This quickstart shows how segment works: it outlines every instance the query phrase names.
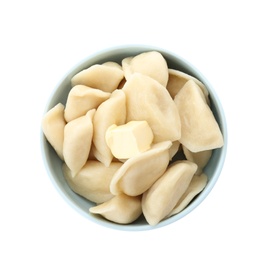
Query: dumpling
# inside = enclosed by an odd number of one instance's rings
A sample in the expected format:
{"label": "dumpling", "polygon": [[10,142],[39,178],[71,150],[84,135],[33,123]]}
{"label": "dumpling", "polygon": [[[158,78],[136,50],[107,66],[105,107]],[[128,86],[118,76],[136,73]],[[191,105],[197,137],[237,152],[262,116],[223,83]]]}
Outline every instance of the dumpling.
{"label": "dumpling", "polygon": [[184,160],[186,161],[178,161],[170,165],[167,170],[151,187],[151,188],[144,193],[142,199],[142,205],[143,213],[147,221],[151,225],[156,225],[170,213],[181,197],[187,189],[190,183],[193,176],[197,169],[197,165],[194,163]]}
{"label": "dumpling", "polygon": [[64,129],[64,134],[63,153],[65,162],[72,172],[73,176],[84,166],[88,158],[91,146],[92,139],[93,135],[93,126],[92,121],[95,111],[95,109],[88,111],[86,115],[73,120],[67,123]]}
{"label": "dumpling", "polygon": [[117,68],[121,70],[122,70],[122,66],[121,65],[117,63],[112,61],[107,61],[109,62],[102,63],[102,65],[112,67]]}
{"label": "dumpling", "polygon": [[64,117],[64,105],[60,103],[59,103],[47,112],[44,116],[42,122],[42,129],[44,134],[48,141],[54,149],[61,160],[64,160],[63,155],[63,148],[64,132],[64,128],[66,124]]}
{"label": "dumpling", "polygon": [[174,208],[167,217],[169,217],[178,213],[184,209],[192,200],[195,196],[199,194],[205,187],[207,183],[207,175],[203,174],[199,175],[194,175],[191,181],[189,186],[178,202]]}
{"label": "dumpling", "polygon": [[136,57],[128,57],[123,60],[122,61],[122,65],[125,75],[126,79],[129,80],[131,76],[135,73],[140,73],[144,75],[148,76],[159,82],[162,86],[166,87],[168,80],[168,69],[166,60],[164,58],[159,52],[155,51],[151,51],[149,52],[145,52],[135,56]]}
{"label": "dumpling", "polygon": [[110,93],[106,92],[93,88],[88,87],[83,85],[75,85],[70,91],[67,100],[65,108],[65,120],[68,122],[79,117],[84,115],[90,110],[98,107],[99,105],[110,97]]}
{"label": "dumpling", "polygon": [[115,172],[121,167],[122,163],[120,162],[112,162],[109,167],[104,166],[101,162],[92,160],[88,160],[78,173],[74,177],[72,172],[66,164],[63,165],[63,170],[64,176],[69,186],[74,192],[87,199],[93,202],[98,203],[102,203],[111,199],[114,195],[110,193],[109,185],[112,178]]}
{"label": "dumpling", "polygon": [[93,142],[92,151],[96,158],[107,166],[109,165],[113,158],[111,151],[108,146],[105,139],[105,135],[108,128],[113,124],[120,125],[124,124],[126,119],[126,97],[123,91],[117,89],[111,94],[110,98],[101,104],[98,108],[96,112],[93,120],[94,128]]}
{"label": "dumpling", "polygon": [[123,70],[115,66],[103,65],[95,64],[97,65],[93,65],[87,69],[81,71],[74,76],[71,80],[73,86],[77,85],[81,85],[90,86],[88,87],[99,89],[106,92],[112,92],[117,88],[124,77],[124,75]]}
{"label": "dumpling", "polygon": [[181,120],[181,135],[180,142],[189,150],[193,152],[199,152],[201,151],[219,148],[223,146],[223,137],[218,124],[210,108],[207,104],[204,96],[201,90],[197,84],[193,80],[189,80],[184,86],[178,93],[175,97],[174,100],[178,108]]}
{"label": "dumpling", "polygon": [[120,194],[105,202],[99,205],[90,208],[89,211],[94,214],[99,214],[101,215],[105,218],[113,222],[121,224],[127,224],[131,223],[137,219],[142,214],[141,201],[141,196],[133,197],[128,196],[124,194]]}
{"label": "dumpling", "polygon": [[155,80],[147,76],[135,72],[125,84],[122,90],[123,90],[126,95],[127,113],[127,122],[135,120],[139,121],[143,120],[147,121],[153,132],[154,136],[154,141],[155,143],[168,140],[173,141],[179,140],[181,135],[181,129],[179,113],[175,103],[174,102],[166,89],[160,84]]}
{"label": "dumpling", "polygon": [[192,80],[200,87],[205,97],[208,104],[209,104],[209,94],[207,89],[202,82],[197,79],[194,77],[178,70],[173,69],[169,69],[168,71],[169,73],[169,77],[168,82],[166,87],[170,94],[173,99],[179,91],[186,83],[187,81]]}
{"label": "dumpling", "polygon": [[136,196],[141,194],[151,187],[151,186],[165,171],[168,165],[169,161],[169,149],[172,144],[170,141],[166,141],[152,145],[150,150],[146,151],[127,160],[122,166],[115,174],[110,184],[110,191],[115,195],[119,194],[124,193],[130,196]]}
{"label": "dumpling", "polygon": [[203,169],[207,164],[210,159],[212,154],[212,150],[207,150],[195,153],[190,151],[184,146],[182,146],[184,154],[187,159],[187,160],[191,161],[197,164],[198,168],[195,174],[201,174],[203,170]]}

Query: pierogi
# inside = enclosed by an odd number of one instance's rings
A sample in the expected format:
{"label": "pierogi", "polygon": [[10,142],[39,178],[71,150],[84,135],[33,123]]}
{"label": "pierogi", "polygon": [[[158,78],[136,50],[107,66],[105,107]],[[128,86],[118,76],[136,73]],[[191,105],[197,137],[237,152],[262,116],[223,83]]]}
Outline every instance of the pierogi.
{"label": "pierogi", "polygon": [[68,122],[81,116],[85,115],[88,111],[92,109],[96,109],[100,104],[109,98],[111,94],[107,92],[102,91],[98,89],[92,88],[82,85],[76,85],[69,92],[65,108],[65,114],[64,112],[65,120]]}
{"label": "pierogi", "polygon": [[209,99],[209,95],[208,91],[203,83],[197,79],[185,73],[178,70],[173,69],[169,69],[168,71],[169,73],[169,77],[168,82],[166,87],[168,91],[173,99],[180,90],[187,82],[187,81],[192,80],[200,87],[203,93],[208,104],[210,103]]}
{"label": "pierogi", "polygon": [[108,63],[108,65],[102,65],[97,64],[93,65],[87,69],[83,70],[75,75],[72,79],[71,81],[73,86],[78,85],[83,85],[94,88],[99,89],[106,92],[113,92],[118,87],[124,76],[123,70],[120,68],[112,65],[111,67]]}
{"label": "pierogi", "polygon": [[156,225],[170,213],[181,197],[186,191],[197,168],[197,164],[187,161],[179,161],[170,165],[164,174],[152,185],[150,189],[143,194],[142,205],[143,213],[147,221],[151,225]]}
{"label": "pierogi", "polygon": [[181,135],[181,126],[179,114],[177,107],[166,89],[159,83],[155,80],[147,76],[143,75],[139,73],[134,73],[126,83],[122,89],[126,96],[127,116],[126,121],[128,122],[134,120],[143,120],[147,121],[153,132],[154,136],[154,141],[155,143],[164,141],[168,140],[173,142],[180,139]]}
{"label": "pierogi", "polygon": [[88,159],[89,154],[93,135],[93,127],[92,120],[95,113],[95,109],[92,110],[88,111],[86,115],[73,120],[66,124],[64,129],[64,133],[63,152],[64,160],[67,165],[71,170],[74,176],[85,164]]}
{"label": "pierogi", "polygon": [[109,187],[113,176],[118,169],[123,165],[119,162],[113,162],[107,167],[99,161],[93,160],[88,160],[85,165],[81,169],[81,170],[74,175],[69,167],[65,164],[63,164],[63,172],[68,184],[74,192],[87,199],[93,202],[98,203],[102,203],[111,199],[114,195],[110,191]]}
{"label": "pierogi", "polygon": [[128,57],[123,60],[122,61],[122,68],[123,68],[126,80],[129,80],[131,76],[135,73],[140,73],[140,74],[148,76],[152,78],[161,84],[162,86],[166,87],[168,80],[169,75],[168,73],[168,69],[166,61],[162,55],[159,52],[155,51],[151,51],[149,52],[145,52],[140,54],[133,57]]}
{"label": "pierogi", "polygon": [[222,147],[224,143],[223,141],[223,137],[217,122],[210,108],[207,103],[204,95],[199,87],[193,80],[189,80],[177,94],[174,99],[178,109],[181,121],[181,135],[180,142],[188,149],[192,152],[198,152],[206,150],[210,150]]}
{"label": "pierogi", "polygon": [[171,212],[167,216],[167,218],[178,213],[184,209],[191,201],[194,197],[200,193],[205,187],[207,183],[207,175],[203,174],[199,175],[194,175],[190,183],[190,184],[185,192],[181,197]]}
{"label": "pierogi", "polygon": [[130,196],[136,196],[141,194],[147,190],[165,171],[169,163],[169,149],[172,144],[170,141],[165,141],[153,145],[150,150],[146,151],[127,160],[122,166],[115,174],[110,184],[110,189],[112,193],[116,195],[119,194],[124,193]]}
{"label": "pierogi", "polygon": [[106,132],[109,127],[114,124],[119,125],[124,124],[126,119],[126,96],[122,90],[115,90],[111,95],[109,99],[108,99],[100,105],[96,111],[93,121],[94,128],[93,143],[92,149],[93,153],[96,158],[107,166],[110,164],[113,158],[113,155],[106,142],[105,137]]}
{"label": "pierogi", "polygon": [[42,130],[48,141],[54,149],[61,160],[64,160],[63,155],[63,148],[64,132],[64,128],[66,124],[64,117],[64,105],[60,103],[59,103],[47,112],[44,116],[42,120]]}
{"label": "pierogi", "polygon": [[212,155],[212,150],[207,150],[195,153],[190,151],[183,145],[182,147],[186,158],[187,158],[187,160],[191,161],[197,164],[198,168],[195,174],[201,174],[203,170],[204,167],[206,166]]}
{"label": "pierogi", "polygon": [[137,219],[142,214],[141,201],[141,196],[136,196],[132,197],[124,194],[120,194],[105,202],[101,204],[90,208],[89,211],[94,214],[99,214],[103,216],[105,218],[113,222],[123,224],[127,224],[131,223]]}

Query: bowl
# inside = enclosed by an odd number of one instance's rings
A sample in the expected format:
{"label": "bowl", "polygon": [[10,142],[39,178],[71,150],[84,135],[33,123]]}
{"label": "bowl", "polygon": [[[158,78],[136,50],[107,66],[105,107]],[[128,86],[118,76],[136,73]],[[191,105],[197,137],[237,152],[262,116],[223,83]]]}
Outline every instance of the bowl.
{"label": "bowl", "polygon": [[91,214],[88,209],[95,204],[74,193],[69,187],[63,175],[62,168],[62,162],[46,139],[41,130],[41,146],[44,165],[51,180],[58,191],[65,200],[71,206],[82,215],[89,220],[95,223],[109,228],[128,231],[139,231],[155,229],[174,223],[188,214],[196,208],[209,194],[216,183],[221,172],[225,159],[227,147],[227,129],[225,116],[219,99],[214,89],[202,73],[191,64],[179,56],[172,52],[159,47],[137,45],[133,46],[119,46],[103,50],[92,55],[86,58],[68,72],[62,79],[51,95],[44,112],[45,113],[50,109],[60,102],[65,105],[68,94],[71,88],[71,78],[80,71],[94,64],[100,64],[109,61],[115,61],[120,63],[123,58],[136,55],[143,52],[155,50],[161,53],[167,61],[169,68],[177,69],[193,76],[202,81],[208,90],[211,104],[211,108],[218,123],[224,139],[224,146],[214,150],[210,160],[204,169],[204,172],[208,178],[207,184],[203,191],[193,199],[191,203],[183,210],[179,213],[167,219],[163,220],[158,224],[152,227],[148,224],[143,216],[131,224],[124,225],[114,223],[104,219],[98,215]]}

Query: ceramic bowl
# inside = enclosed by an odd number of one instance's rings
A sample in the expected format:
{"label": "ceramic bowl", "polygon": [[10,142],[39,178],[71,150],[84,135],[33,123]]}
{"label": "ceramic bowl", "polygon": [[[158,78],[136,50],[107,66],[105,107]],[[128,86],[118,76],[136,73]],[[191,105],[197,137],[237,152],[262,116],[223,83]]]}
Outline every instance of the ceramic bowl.
{"label": "ceramic bowl", "polygon": [[95,204],[79,196],[70,189],[63,175],[62,168],[62,162],[56,154],[41,131],[41,146],[44,164],[50,178],[60,194],[72,207],[89,220],[106,227],[119,230],[136,231],[149,230],[159,228],[174,223],[185,216],[196,208],[208,195],[216,183],[222,169],[225,160],[227,145],[227,129],[225,117],[220,101],[214,89],[203,74],[191,64],[176,54],[170,51],[161,48],[149,46],[118,46],[98,52],[86,58],[67,73],[62,79],[51,95],[44,112],[45,113],[59,102],[65,104],[69,92],[71,88],[70,80],[73,76],[80,71],[94,64],[100,64],[109,61],[115,61],[120,63],[123,58],[136,55],[143,52],[154,50],[158,51],[163,55],[167,62],[169,68],[180,70],[197,78],[204,83],[209,92],[211,104],[211,108],[220,127],[224,138],[224,147],[214,150],[211,158],[204,170],[205,173],[208,177],[208,183],[202,192],[181,212],[169,218],[162,221],[155,226],[150,226],[142,215],[137,221],[127,225],[116,224],[104,219],[100,216],[89,213],[89,208]]}

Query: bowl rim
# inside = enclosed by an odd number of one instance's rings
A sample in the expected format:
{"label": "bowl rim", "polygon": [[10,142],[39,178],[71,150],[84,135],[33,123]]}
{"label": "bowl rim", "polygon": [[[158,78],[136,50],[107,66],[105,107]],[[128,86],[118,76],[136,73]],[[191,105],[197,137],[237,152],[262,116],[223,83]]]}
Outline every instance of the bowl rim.
{"label": "bowl rim", "polygon": [[96,59],[98,60],[105,55],[105,56],[109,53],[125,52],[131,50],[132,53],[156,50],[162,54],[165,54],[175,58],[183,63],[187,67],[193,71],[196,75],[205,84],[211,98],[214,102],[218,115],[220,115],[219,124],[224,140],[224,144],[221,148],[219,159],[215,169],[215,173],[204,189],[199,195],[194,202],[188,205],[187,207],[177,214],[161,221],[161,222],[154,226],[149,225],[148,223],[136,225],[133,223],[125,225],[120,224],[109,221],[95,215],[85,213],[82,209],[77,206],[71,198],[63,189],[58,181],[53,177],[51,165],[49,164],[45,148],[46,139],[40,126],[40,143],[42,159],[43,164],[50,179],[57,191],[64,200],[81,215],[92,222],[105,227],[117,230],[126,231],[144,231],[157,229],[168,225],[178,221],[191,212],[205,200],[215,185],[220,175],[225,162],[228,140],[227,127],[227,123],[223,107],[217,94],[216,91],[206,77],[201,72],[198,68],[184,58],[172,51],[157,46],[137,44],[129,44],[125,45],[119,45],[110,47],[100,50],[88,55],[75,65],[70,68],[57,83],[49,97],[43,112],[43,116],[52,107],[51,102],[58,89],[63,83],[66,80],[78,71],[86,63],[91,60]]}

